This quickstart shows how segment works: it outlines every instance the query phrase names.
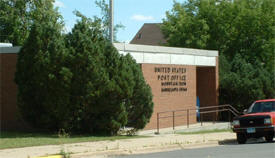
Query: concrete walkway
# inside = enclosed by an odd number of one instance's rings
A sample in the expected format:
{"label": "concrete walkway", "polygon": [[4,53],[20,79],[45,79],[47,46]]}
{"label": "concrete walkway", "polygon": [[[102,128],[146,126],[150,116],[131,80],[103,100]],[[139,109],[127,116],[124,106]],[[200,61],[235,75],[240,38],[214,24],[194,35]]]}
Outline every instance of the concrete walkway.
{"label": "concrete walkway", "polygon": [[[89,142],[59,145],[38,146],[12,149],[8,149],[0,150],[0,158],[32,158],[40,156],[52,155],[60,153],[61,150],[63,150],[67,153],[71,153],[71,158],[80,158],[103,157],[107,157],[111,155],[132,154],[143,153],[172,150],[186,148],[202,146],[207,145],[218,145],[222,141],[235,139],[235,134],[230,132],[211,133],[203,134],[191,134],[187,135],[173,134],[168,134],[176,132],[173,129],[169,128],[165,129],[161,129],[159,135],[152,134],[157,130],[143,131],[139,132],[139,135],[151,135],[152,137],[130,139],[110,141]],[[200,128],[200,124],[193,125],[189,128],[181,127],[176,127],[177,131],[186,131],[184,132],[203,130],[215,129],[228,128],[228,123],[215,123],[217,124],[208,123],[201,127]]]}
{"label": "concrete walkway", "polygon": [[[163,128],[159,130],[159,133],[162,134],[171,134],[179,132],[193,132],[209,130],[220,129],[227,129],[231,128],[231,124],[227,122],[203,122],[202,124],[200,123],[189,125],[189,127],[185,126],[176,126],[174,130],[172,127],[168,128]],[[149,135],[147,136],[155,135],[157,131],[157,129],[153,129],[155,130],[148,130],[140,131],[136,134],[141,135]]]}

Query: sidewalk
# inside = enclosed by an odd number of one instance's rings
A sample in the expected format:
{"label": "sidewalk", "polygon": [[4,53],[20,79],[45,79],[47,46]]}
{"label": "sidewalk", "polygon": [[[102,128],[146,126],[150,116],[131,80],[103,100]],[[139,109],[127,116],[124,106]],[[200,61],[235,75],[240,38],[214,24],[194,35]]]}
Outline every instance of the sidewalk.
{"label": "sidewalk", "polygon": [[[205,130],[203,131],[207,130],[222,129],[227,129],[231,128],[231,127],[230,123],[226,122],[214,122],[216,123],[210,122],[203,122],[203,124],[199,123],[190,125],[189,126],[188,128],[185,124],[185,126],[176,126],[174,130],[173,129],[172,127],[168,128],[163,128],[159,130],[159,133],[162,134],[172,134],[178,132],[195,132]],[[155,134],[157,131],[157,129],[153,129],[155,130],[150,130],[140,131],[136,134],[141,135],[146,135],[150,136],[155,135]]]}
{"label": "sidewalk", "polygon": [[[8,149],[0,150],[0,157],[7,158],[32,158],[40,156],[59,154],[62,149],[67,153],[71,153],[71,158],[81,158],[102,157],[106,157],[109,155],[114,155],[143,153],[163,151],[194,147],[198,146],[207,145],[218,145],[219,141],[231,139],[235,139],[235,134],[230,132],[213,133],[201,134],[186,135],[174,134],[168,134],[175,132],[169,128],[165,129],[161,129],[159,135],[152,134],[157,130],[143,131],[139,132],[139,135],[150,135],[151,137],[109,141],[90,142],[69,144],[61,145],[55,145],[41,146],[20,148],[14,149]],[[188,129],[184,127],[176,127],[176,131],[192,131],[215,129],[228,127],[228,123],[215,123],[217,124],[208,123],[201,127],[200,128],[200,124],[193,125]]]}

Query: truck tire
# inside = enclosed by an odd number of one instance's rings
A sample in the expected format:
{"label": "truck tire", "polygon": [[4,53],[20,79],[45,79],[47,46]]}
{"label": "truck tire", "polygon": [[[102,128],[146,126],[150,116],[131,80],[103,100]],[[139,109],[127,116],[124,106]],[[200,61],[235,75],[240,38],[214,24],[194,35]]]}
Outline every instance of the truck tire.
{"label": "truck tire", "polygon": [[237,133],[237,140],[238,144],[245,144],[247,139],[246,138],[245,134],[239,133]]}
{"label": "truck tire", "polygon": [[265,136],[265,140],[268,142],[272,142],[273,141],[274,133],[273,134],[267,135]]}

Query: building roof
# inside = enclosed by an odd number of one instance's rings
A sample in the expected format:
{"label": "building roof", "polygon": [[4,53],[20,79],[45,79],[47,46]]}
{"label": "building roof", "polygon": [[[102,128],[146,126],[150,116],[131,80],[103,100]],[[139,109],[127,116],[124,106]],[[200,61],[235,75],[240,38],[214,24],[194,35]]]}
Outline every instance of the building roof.
{"label": "building roof", "polygon": [[162,45],[166,43],[166,41],[163,34],[162,33],[160,27],[161,23],[145,23],[137,33],[131,41],[130,44],[150,45]]}

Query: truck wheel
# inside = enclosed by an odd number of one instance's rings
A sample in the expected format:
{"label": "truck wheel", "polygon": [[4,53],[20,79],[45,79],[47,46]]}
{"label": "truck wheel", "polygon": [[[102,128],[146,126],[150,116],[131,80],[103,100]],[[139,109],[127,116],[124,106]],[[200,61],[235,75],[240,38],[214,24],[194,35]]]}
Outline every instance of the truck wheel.
{"label": "truck wheel", "polygon": [[266,134],[265,139],[267,142],[272,142],[273,140],[274,134],[269,134],[271,135],[267,135]]}
{"label": "truck wheel", "polygon": [[237,142],[240,144],[245,144],[246,140],[246,138],[245,134],[237,133]]}

